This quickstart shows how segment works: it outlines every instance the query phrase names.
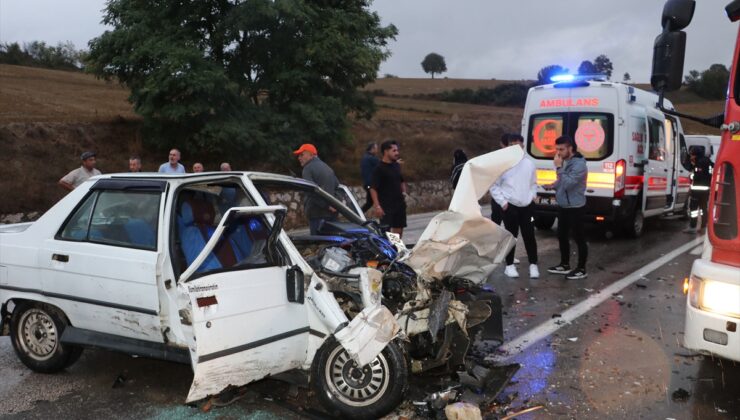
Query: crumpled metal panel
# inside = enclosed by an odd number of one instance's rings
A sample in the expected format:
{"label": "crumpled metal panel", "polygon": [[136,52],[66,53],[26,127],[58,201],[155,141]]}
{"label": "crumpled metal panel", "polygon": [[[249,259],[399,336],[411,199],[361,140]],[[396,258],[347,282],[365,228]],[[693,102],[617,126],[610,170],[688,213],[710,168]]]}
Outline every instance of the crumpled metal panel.
{"label": "crumpled metal panel", "polygon": [[493,183],[507,170],[519,162],[525,156],[520,146],[513,146],[474,158],[468,161],[462,171],[459,181],[448,210],[435,216],[427,226],[406,262],[410,266],[427,282],[438,280],[448,276],[455,276],[465,278],[477,284],[484,282],[513,246],[516,240],[509,232],[482,215],[478,200],[486,194]]}

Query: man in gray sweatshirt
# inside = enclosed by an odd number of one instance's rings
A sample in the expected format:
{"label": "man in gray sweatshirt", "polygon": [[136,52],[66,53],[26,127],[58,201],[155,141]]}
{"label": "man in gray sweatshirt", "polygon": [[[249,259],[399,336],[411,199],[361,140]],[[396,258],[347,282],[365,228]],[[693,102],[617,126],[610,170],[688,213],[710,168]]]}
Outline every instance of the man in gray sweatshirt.
{"label": "man in gray sweatshirt", "polygon": [[[333,170],[317,156],[318,152],[316,148],[313,144],[307,143],[300,146],[300,148],[293,152],[297,157],[299,162],[303,168],[302,173],[303,178],[313,182],[326,192],[335,196],[339,186],[339,182]],[[319,230],[324,220],[336,221],[337,215],[336,209],[330,206],[328,202],[316,195],[310,194],[306,197],[304,205],[306,216],[309,222],[310,235],[319,235]]]}
{"label": "man in gray sweatshirt", "polygon": [[[587,184],[588,170],[585,159],[577,150],[577,145],[571,136],[562,136],[556,139],[556,154],[554,159],[557,175],[557,179],[554,183],[544,186],[545,189],[556,191],[556,200],[559,206],[558,219],[558,235],[561,257],[560,264],[549,268],[548,272],[556,274],[565,274],[567,279],[582,279],[587,277],[586,268],[588,249],[583,228],[583,219],[586,201],[585,192]],[[575,269],[571,270],[570,263],[570,247],[569,238],[571,229],[578,248],[578,264]]]}

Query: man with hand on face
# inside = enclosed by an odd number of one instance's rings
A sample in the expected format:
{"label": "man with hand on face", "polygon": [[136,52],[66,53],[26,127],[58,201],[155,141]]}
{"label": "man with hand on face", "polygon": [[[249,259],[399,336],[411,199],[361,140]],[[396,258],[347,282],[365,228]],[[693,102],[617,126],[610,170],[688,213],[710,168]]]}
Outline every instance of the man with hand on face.
{"label": "man with hand on face", "polygon": [[402,175],[399,163],[399,146],[395,140],[387,140],[380,145],[381,160],[374,172],[370,191],[376,216],[380,218],[381,223],[389,226],[392,233],[396,233],[402,238],[403,230],[407,225],[405,197],[407,190],[406,184]]}
{"label": "man with hand on face", "polygon": [[[503,221],[506,229],[516,238],[520,230],[522,235],[530,264],[529,271],[530,278],[539,278],[537,247],[532,219],[534,210],[533,200],[536,196],[537,186],[536,167],[529,157],[525,155],[517,164],[502,174],[490,188],[490,193],[495,203],[499,205],[503,212]],[[506,257],[506,267],[504,272],[506,276],[513,278],[519,277],[514,259],[515,248],[514,246]],[[502,138],[505,146],[518,146],[523,148],[524,139],[521,135],[513,133]]]}
{"label": "man with hand on face", "polygon": [[[338,180],[333,170],[317,156],[318,154],[316,147],[312,144],[307,144],[300,145],[300,147],[292,153],[296,155],[300,164],[303,168],[302,173],[302,177],[317,184],[320,188],[331,195],[335,195],[339,185]],[[317,235],[321,224],[325,220],[336,220],[336,209],[332,208],[326,201],[309,195],[306,199],[304,207],[309,223],[310,231],[311,235]]]}
{"label": "man with hand on face", "polygon": [[96,164],[96,153],[89,151],[85,151],[81,156],[82,166],[70,172],[58,181],[59,185],[66,190],[71,191],[92,176],[101,175],[101,172],[95,168]]}
{"label": "man with hand on face", "polygon": [[169,151],[168,162],[161,164],[158,171],[160,173],[186,173],[185,167],[180,163],[181,155],[179,149],[173,149]]}
{"label": "man with hand on face", "polygon": [[[558,207],[558,235],[561,257],[560,264],[549,268],[548,272],[555,274],[565,274],[567,279],[582,279],[587,277],[586,268],[588,249],[583,228],[583,217],[585,210],[586,199],[585,194],[588,171],[585,158],[577,150],[577,146],[572,137],[564,135],[557,138],[555,142],[556,152],[553,162],[556,168],[557,179],[554,183],[543,186],[547,190],[555,190]],[[569,238],[571,229],[578,248],[578,264],[575,269],[571,270],[569,262],[570,258],[570,245]]]}

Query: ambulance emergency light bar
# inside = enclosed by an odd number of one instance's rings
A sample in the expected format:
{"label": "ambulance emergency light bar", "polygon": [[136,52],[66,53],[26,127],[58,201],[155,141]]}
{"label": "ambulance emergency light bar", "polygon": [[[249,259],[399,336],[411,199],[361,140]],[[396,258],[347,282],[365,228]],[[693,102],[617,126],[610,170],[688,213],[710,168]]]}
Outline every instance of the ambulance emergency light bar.
{"label": "ambulance emergency light bar", "polygon": [[606,81],[607,76],[603,74],[580,74],[576,75],[570,74],[557,74],[550,78],[551,82],[555,83],[581,81],[595,80],[598,81]]}

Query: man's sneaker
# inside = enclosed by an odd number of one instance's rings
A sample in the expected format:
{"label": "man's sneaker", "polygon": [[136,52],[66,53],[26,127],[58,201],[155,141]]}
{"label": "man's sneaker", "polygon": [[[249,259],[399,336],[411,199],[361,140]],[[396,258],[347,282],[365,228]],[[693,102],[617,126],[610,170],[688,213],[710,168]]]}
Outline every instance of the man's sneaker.
{"label": "man's sneaker", "polygon": [[540,276],[538,268],[536,264],[530,264],[529,269],[529,276],[531,279],[538,278]]}
{"label": "man's sneaker", "polygon": [[587,277],[587,274],[585,269],[581,268],[577,268],[570,272],[566,275],[566,279],[573,280],[583,279]]}
{"label": "man's sneaker", "polygon": [[520,260],[516,258],[514,258],[513,263],[514,264],[518,264],[516,265],[520,264]]}
{"label": "man's sneaker", "polygon": [[507,265],[504,272],[505,275],[511,278],[518,278],[519,276],[518,272],[515,265],[511,264],[513,265]]}
{"label": "man's sneaker", "polygon": [[571,270],[570,266],[566,264],[559,264],[559,265],[552,267],[548,268],[548,272],[554,274],[568,274]]}

